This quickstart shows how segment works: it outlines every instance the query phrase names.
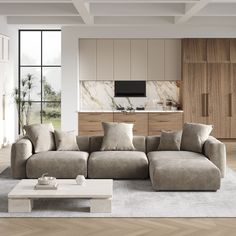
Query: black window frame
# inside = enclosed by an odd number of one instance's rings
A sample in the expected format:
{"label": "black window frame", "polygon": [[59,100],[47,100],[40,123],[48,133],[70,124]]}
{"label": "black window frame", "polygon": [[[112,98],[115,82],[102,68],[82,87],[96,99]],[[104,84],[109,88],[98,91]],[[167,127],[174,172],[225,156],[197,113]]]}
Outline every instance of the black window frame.
{"label": "black window frame", "polygon": [[[31,103],[40,103],[40,108],[41,112],[40,117],[40,123],[43,123],[43,115],[42,117],[43,105],[45,103],[56,103],[61,104],[61,101],[51,101],[43,100],[43,92],[42,94],[43,88],[43,68],[61,68],[61,65],[43,65],[43,32],[54,32],[56,31],[61,32],[61,30],[59,29],[19,29],[18,32],[18,82],[19,96],[19,100],[20,102],[21,86],[21,68],[25,68],[29,67],[40,68],[40,72],[41,74],[40,78],[41,88],[41,96],[39,101],[37,100],[31,101]],[[40,32],[41,42],[41,55],[40,53],[41,58],[40,65],[21,65],[21,32]],[[21,111],[20,107],[21,105],[19,102],[18,117],[18,134],[20,134],[21,130],[20,124],[19,120],[21,116]]]}

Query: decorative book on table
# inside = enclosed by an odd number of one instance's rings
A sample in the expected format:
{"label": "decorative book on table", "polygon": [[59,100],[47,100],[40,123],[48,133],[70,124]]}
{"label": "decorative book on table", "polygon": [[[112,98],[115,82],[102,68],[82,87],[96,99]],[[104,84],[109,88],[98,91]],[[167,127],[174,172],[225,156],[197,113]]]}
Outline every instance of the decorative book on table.
{"label": "decorative book on table", "polygon": [[46,185],[41,185],[37,183],[35,186],[35,190],[57,190],[58,186],[58,183],[54,183]]}

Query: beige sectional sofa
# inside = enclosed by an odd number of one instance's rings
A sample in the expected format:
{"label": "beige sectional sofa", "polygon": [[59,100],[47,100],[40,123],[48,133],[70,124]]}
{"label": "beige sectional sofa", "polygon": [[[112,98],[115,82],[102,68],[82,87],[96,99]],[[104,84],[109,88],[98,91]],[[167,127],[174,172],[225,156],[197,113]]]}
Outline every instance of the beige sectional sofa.
{"label": "beige sectional sofa", "polygon": [[157,151],[160,140],[160,136],[134,136],[133,141],[136,151],[100,151],[103,138],[102,136],[95,136],[89,137],[81,136],[77,136],[77,141],[80,151],[51,151],[34,154],[33,147],[30,141],[26,138],[21,139],[12,145],[11,160],[12,174],[14,178],[37,178],[45,172],[57,178],[74,178],[78,175],[83,175],[88,178],[102,178],[125,179],[146,179],[150,177],[154,190],[202,190],[215,191],[220,188],[221,177],[224,177],[226,165],[226,154],[225,145],[213,137],[209,137],[205,143],[202,153],[197,153],[185,151]]}

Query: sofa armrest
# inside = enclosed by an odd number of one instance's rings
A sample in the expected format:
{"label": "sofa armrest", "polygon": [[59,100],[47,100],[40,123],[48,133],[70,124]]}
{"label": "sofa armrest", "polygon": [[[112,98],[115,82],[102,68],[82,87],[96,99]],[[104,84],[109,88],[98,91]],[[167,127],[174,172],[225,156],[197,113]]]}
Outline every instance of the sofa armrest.
{"label": "sofa armrest", "polygon": [[32,156],[33,152],[33,148],[32,144],[30,140],[26,138],[22,138],[12,145],[11,150],[11,164],[12,176],[15,178],[26,178],[26,162],[29,157]]}
{"label": "sofa armrest", "polygon": [[209,159],[211,161],[218,167],[221,173],[221,174],[222,179],[225,175],[226,169],[226,149],[225,144],[221,142],[215,138],[211,136],[206,140],[206,141],[204,144],[204,153]]}

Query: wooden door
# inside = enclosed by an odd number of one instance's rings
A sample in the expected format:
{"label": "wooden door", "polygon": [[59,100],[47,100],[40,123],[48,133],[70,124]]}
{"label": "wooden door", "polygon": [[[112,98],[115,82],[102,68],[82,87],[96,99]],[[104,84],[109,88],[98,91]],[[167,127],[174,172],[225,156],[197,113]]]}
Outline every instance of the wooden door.
{"label": "wooden door", "polygon": [[98,39],[97,42],[97,80],[113,80],[113,40],[111,39]]}
{"label": "wooden door", "polygon": [[148,42],[148,80],[164,80],[165,78],[164,69],[164,65],[165,59],[164,61],[165,55],[164,57],[165,49],[164,47],[165,43],[164,39],[149,39]]}
{"label": "wooden door", "polygon": [[183,102],[184,118],[184,122],[205,123],[207,123],[206,105],[207,99],[207,85],[206,68],[206,64],[204,63],[184,63],[183,66]]}
{"label": "wooden door", "polygon": [[218,138],[230,138],[231,120],[231,116],[229,107],[230,103],[230,95],[231,91],[230,80],[230,64],[224,63],[209,63],[207,67],[207,73],[208,81],[207,79],[208,84],[207,88],[209,96],[209,101],[207,109],[208,111],[208,123],[214,125],[212,135]]}
{"label": "wooden door", "polygon": [[79,76],[80,80],[96,80],[96,39],[80,39],[79,42]]}
{"label": "wooden door", "polygon": [[147,40],[145,39],[132,39],[131,42],[131,80],[147,80]]}
{"label": "wooden door", "polygon": [[128,39],[115,39],[114,42],[114,80],[130,80],[130,55],[130,40]]}

